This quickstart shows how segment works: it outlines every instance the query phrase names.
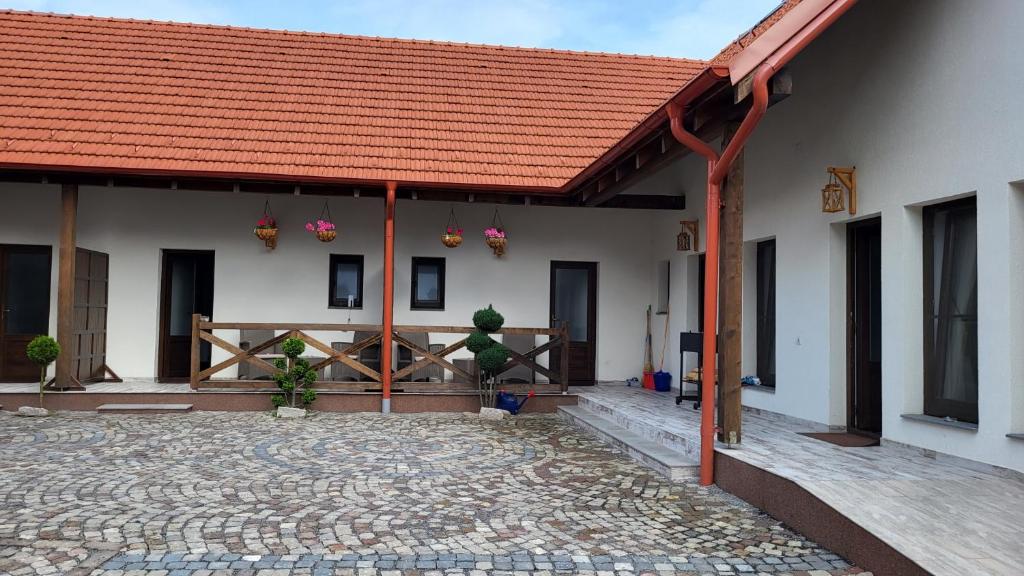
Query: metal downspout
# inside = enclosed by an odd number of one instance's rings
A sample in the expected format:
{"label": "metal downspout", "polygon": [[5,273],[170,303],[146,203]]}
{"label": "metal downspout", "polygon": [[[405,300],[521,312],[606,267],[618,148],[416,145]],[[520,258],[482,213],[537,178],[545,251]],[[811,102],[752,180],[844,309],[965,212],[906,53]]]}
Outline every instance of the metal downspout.
{"label": "metal downspout", "polygon": [[720,185],[713,182],[710,177],[720,163],[719,155],[706,143],[683,127],[683,106],[673,104],[667,108],[672,135],[681,143],[707,159],[706,240],[704,317],[703,362],[701,368],[701,380],[706,384],[701,387],[700,460],[700,484],[706,486],[713,483],[714,467],[716,343],[717,330],[707,327],[717,327],[718,305],[718,251],[720,216]]}
{"label": "metal downspout", "polygon": [[681,143],[708,160],[708,174],[706,212],[707,222],[704,324],[702,382],[712,382],[712,386],[702,386],[700,484],[706,486],[714,483],[714,392],[717,381],[717,340],[720,196],[720,186],[731,166],[767,110],[769,97],[768,82],[772,76],[855,4],[856,0],[838,0],[768,57],[755,71],[752,84],[752,106],[732,139],[720,156],[704,142],[683,127],[683,108],[690,101],[669,105],[668,110],[672,135]]}
{"label": "metal downspout", "polygon": [[394,223],[397,182],[387,182],[384,263],[383,311],[380,372],[382,385],[382,402],[381,409],[382,413],[390,413],[391,405],[393,326],[394,274]]}

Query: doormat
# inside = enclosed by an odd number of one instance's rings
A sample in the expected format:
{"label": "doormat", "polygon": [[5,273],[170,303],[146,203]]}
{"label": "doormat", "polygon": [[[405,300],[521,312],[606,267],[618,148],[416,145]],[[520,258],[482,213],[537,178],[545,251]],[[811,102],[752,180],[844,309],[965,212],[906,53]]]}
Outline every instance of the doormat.
{"label": "doormat", "polygon": [[799,433],[802,435],[833,444],[844,447],[865,447],[878,446],[880,443],[877,438],[846,432],[836,432],[832,433]]}

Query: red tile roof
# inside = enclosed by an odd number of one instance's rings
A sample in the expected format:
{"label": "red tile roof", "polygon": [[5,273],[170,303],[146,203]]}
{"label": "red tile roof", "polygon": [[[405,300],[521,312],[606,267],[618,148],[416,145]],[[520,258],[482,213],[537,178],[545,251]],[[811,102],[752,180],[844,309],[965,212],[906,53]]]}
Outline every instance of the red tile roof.
{"label": "red tile roof", "polygon": [[360,182],[391,180],[416,184],[556,190],[611,146],[706,65],[693,60],[472,45],[2,11],[0,23],[0,167],[61,167],[102,171]]}

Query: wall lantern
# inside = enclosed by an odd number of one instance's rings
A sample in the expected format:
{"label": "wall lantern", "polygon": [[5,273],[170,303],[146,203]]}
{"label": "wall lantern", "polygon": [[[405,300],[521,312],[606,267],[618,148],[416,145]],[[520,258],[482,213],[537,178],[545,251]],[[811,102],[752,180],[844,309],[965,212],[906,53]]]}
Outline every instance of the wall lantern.
{"label": "wall lantern", "polygon": [[829,181],[822,190],[822,212],[831,213],[841,212],[845,209],[844,198],[844,188],[849,194],[849,214],[856,215],[857,203],[856,176],[855,167],[835,167],[829,166],[827,170],[829,177]]}
{"label": "wall lantern", "polygon": [[698,242],[699,220],[693,220],[691,221],[680,221],[682,228],[681,232],[677,235],[677,251],[698,251]]}

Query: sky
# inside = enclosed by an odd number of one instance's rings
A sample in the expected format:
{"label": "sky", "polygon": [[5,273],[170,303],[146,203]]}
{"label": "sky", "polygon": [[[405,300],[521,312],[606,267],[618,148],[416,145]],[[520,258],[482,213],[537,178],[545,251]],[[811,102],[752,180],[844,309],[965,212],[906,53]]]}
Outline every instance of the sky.
{"label": "sky", "polygon": [[36,11],[233,25],[252,27],[521,46],[697,58],[708,59],[778,6],[780,0],[321,0],[221,0],[213,3],[199,0],[0,0],[0,7]]}

